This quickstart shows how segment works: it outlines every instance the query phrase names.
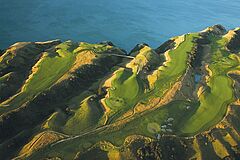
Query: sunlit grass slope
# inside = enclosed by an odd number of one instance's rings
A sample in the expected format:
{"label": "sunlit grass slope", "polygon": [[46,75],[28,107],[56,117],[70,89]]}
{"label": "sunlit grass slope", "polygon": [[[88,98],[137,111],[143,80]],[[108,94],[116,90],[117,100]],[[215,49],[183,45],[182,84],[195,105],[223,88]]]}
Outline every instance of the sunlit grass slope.
{"label": "sunlit grass slope", "polygon": [[103,114],[103,110],[99,104],[98,101],[95,100],[91,97],[89,97],[84,100],[79,108],[72,113],[73,115],[68,119],[63,127],[63,132],[66,133],[72,134],[76,134],[83,130],[93,126],[96,125]]}
{"label": "sunlit grass slope", "polygon": [[9,100],[8,100],[2,103],[4,104],[8,104],[11,108],[9,109],[14,108],[30,99],[35,95],[40,92],[49,87],[55,82],[66,72],[70,69],[74,61],[76,55],[75,54],[74,50],[77,46],[78,45],[70,41],[68,41],[56,46],[56,52],[52,51],[47,52],[43,53],[42,57],[41,58],[32,69],[32,74],[29,76],[21,90],[18,94],[14,96]]}
{"label": "sunlit grass slope", "polygon": [[170,89],[173,84],[183,75],[186,70],[188,66],[188,63],[187,65],[189,55],[192,50],[194,46],[194,41],[193,43],[194,38],[198,38],[199,37],[197,33],[192,33],[184,36],[184,41],[180,43],[177,47],[171,50],[166,52],[165,55],[167,60],[164,64],[164,65],[159,67],[153,74],[148,76],[149,81],[151,81],[151,79],[155,79],[155,83],[151,86],[153,86],[153,96],[158,97],[162,97],[167,90]]}
{"label": "sunlit grass slope", "polygon": [[[25,82],[20,91],[20,92],[4,102],[2,104],[10,106],[7,108],[0,108],[2,111],[0,112],[4,112],[15,108],[31,99],[38,94],[52,86],[55,83],[75,65],[77,63],[80,63],[76,65],[85,65],[84,58],[82,61],[78,62],[81,54],[87,54],[86,51],[92,52],[96,54],[100,53],[112,48],[113,47],[108,45],[102,44],[90,44],[82,42],[80,43],[76,43],[71,41],[67,41],[55,46],[55,48],[43,53],[41,57],[38,61],[33,67],[31,72],[28,78]],[[93,61],[93,57],[88,58]],[[84,57],[84,55],[81,56]]]}

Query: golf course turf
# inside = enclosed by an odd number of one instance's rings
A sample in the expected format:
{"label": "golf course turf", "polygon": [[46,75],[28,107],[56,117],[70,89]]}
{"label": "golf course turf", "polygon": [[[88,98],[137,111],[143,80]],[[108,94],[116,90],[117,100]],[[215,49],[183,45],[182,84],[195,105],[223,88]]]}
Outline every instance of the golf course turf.
{"label": "golf course turf", "polygon": [[[19,89],[7,99],[0,102],[0,141],[0,159],[2,154],[9,157],[17,157],[21,159],[40,159],[47,158],[76,159],[94,159],[96,156],[101,159],[143,159],[149,156],[170,157],[182,153],[190,159],[206,159],[206,151],[211,152],[210,158],[223,158],[237,155],[240,137],[238,120],[240,111],[234,107],[239,105],[239,85],[240,57],[237,47],[233,46],[229,48],[229,44],[235,44],[238,39],[234,36],[237,30],[227,33],[221,26],[217,25],[198,33],[190,33],[172,38],[157,49],[153,49],[146,44],[139,44],[126,56],[125,51],[115,46],[110,41],[97,44],[91,44],[84,42],[79,43],[68,41],[55,45],[39,54],[34,65],[27,72],[28,76],[22,78],[24,82]],[[1,65],[0,87],[6,86],[14,71],[8,73],[4,69],[11,65],[7,63]],[[14,150],[9,152],[8,147]],[[22,140],[17,143],[18,139]]]}

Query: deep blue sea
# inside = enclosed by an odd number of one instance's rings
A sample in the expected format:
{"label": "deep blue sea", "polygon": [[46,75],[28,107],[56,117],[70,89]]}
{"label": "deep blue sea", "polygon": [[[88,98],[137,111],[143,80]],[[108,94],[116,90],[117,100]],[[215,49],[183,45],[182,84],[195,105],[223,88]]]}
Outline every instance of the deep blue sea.
{"label": "deep blue sea", "polygon": [[0,0],[0,48],[4,48],[18,41],[44,41],[58,38],[64,40],[84,41],[93,43],[108,40],[121,47],[127,50],[131,49],[138,43],[144,42],[155,48],[172,36],[179,35],[190,32],[199,31],[210,25],[218,24],[222,24],[228,29],[234,28],[240,26],[240,0]]}

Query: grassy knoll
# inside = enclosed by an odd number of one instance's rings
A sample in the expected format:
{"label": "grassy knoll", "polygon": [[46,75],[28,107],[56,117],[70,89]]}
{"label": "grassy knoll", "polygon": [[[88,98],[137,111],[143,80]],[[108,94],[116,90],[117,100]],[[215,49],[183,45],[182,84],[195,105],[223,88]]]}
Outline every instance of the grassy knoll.
{"label": "grassy knoll", "polygon": [[207,83],[210,88],[211,89],[207,91],[199,97],[200,104],[199,108],[195,114],[185,123],[181,129],[182,134],[187,135],[192,135],[201,132],[218,123],[224,116],[226,112],[228,104],[232,102],[234,99],[232,84],[232,80],[227,76],[228,72],[235,69],[240,64],[239,59],[235,55],[231,54],[226,51],[225,47],[227,40],[224,38],[215,37],[211,37],[212,43],[211,48],[212,46],[212,61],[209,67],[212,73]]}
{"label": "grassy knoll", "polygon": [[69,134],[77,134],[84,130],[94,126],[96,125],[102,116],[103,114],[103,110],[96,99],[92,99],[94,98],[91,96],[89,97],[88,97],[84,100],[79,108],[73,111],[72,112],[73,115],[68,118],[63,127],[63,132]]}
{"label": "grassy knoll", "polygon": [[6,82],[11,76],[12,72],[11,72],[7,74],[6,74],[1,77],[0,78],[0,89],[4,88],[5,87],[7,86],[3,83]]}
{"label": "grassy knoll", "polygon": [[82,132],[87,129],[96,127],[101,124],[102,124],[105,118],[101,116],[103,116],[103,111],[104,113],[102,106],[100,106],[99,99],[95,97],[96,95],[92,92],[88,90],[97,90],[99,85],[100,81],[95,82],[97,83],[93,83],[91,87],[87,90],[83,92],[81,92],[76,96],[69,100],[66,104],[68,107],[66,111],[59,110],[53,113],[47,120],[43,125],[44,128],[50,129],[56,131],[63,132],[67,134],[78,134]]}
{"label": "grassy knoll", "polygon": [[0,78],[0,82],[2,85],[3,82],[7,80],[11,73],[7,73],[9,74],[6,74],[1,77]]}
{"label": "grassy knoll", "polygon": [[44,129],[50,129],[54,131],[62,132],[62,131],[61,127],[65,124],[67,117],[67,116],[63,111],[59,110],[55,112],[46,120],[46,123],[45,121],[43,125],[42,125]]}
{"label": "grassy knoll", "polygon": [[[120,107],[123,105],[130,105],[136,103],[137,98],[142,92],[143,91],[141,81],[138,75],[130,70],[126,69],[124,69],[116,72],[116,76],[111,85],[112,85],[110,89],[109,90],[109,98],[106,99],[106,103],[110,108],[114,110],[115,108]],[[135,103],[134,101],[135,98]]]}

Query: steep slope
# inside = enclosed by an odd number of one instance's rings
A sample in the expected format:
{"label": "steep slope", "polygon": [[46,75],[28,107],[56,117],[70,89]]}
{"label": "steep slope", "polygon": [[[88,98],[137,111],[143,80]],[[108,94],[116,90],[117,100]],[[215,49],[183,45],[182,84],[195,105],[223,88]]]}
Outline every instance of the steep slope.
{"label": "steep slope", "polygon": [[14,95],[20,89],[21,85],[23,85],[24,80],[26,80],[28,74],[33,66],[40,58],[45,51],[58,44],[61,43],[58,39],[54,41],[44,42],[38,42],[34,43],[30,42],[23,42],[17,43],[8,48],[7,50],[2,53],[0,60],[0,74],[1,80],[0,95],[0,102],[1,102]]}

